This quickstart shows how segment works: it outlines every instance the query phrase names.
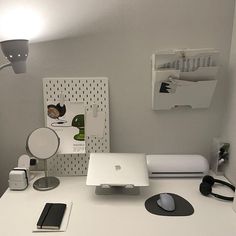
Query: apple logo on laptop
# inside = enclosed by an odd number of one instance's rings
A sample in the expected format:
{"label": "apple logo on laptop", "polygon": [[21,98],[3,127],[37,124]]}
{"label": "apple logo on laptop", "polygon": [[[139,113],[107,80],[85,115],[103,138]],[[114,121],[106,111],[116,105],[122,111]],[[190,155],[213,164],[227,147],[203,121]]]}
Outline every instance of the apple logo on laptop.
{"label": "apple logo on laptop", "polygon": [[116,171],[121,170],[121,166],[119,165],[115,165],[115,169]]}

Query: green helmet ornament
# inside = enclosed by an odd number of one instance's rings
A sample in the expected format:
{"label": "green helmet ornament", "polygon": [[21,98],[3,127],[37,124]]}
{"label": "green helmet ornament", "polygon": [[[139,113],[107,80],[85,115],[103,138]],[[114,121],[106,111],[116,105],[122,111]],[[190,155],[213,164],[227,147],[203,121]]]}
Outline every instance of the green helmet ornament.
{"label": "green helmet ornament", "polygon": [[78,141],[84,141],[85,139],[85,134],[84,119],[84,114],[79,114],[75,116],[72,121],[72,125],[73,127],[77,127],[79,129],[79,133],[75,135],[74,134],[74,139]]}

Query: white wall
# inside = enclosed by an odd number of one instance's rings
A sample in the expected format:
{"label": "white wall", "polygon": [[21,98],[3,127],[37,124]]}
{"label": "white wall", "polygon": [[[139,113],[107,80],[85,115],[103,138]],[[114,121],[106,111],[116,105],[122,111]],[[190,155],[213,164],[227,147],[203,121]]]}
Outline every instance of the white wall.
{"label": "white wall", "polygon": [[235,13],[234,20],[233,31],[231,47],[230,56],[229,66],[228,71],[229,69],[229,74],[228,79],[226,84],[227,86],[227,95],[224,99],[227,101],[227,105],[225,111],[223,122],[222,132],[221,136],[223,141],[229,142],[231,146],[230,147],[230,157],[228,165],[225,173],[228,178],[235,184],[236,184],[236,133],[236,124],[235,126],[236,118],[236,15]]}
{"label": "white wall", "polygon": [[[15,166],[17,157],[24,152],[25,141],[28,134],[32,129],[43,126],[43,109],[42,86],[41,77],[55,77],[72,76],[76,77],[91,76],[107,76],[110,80],[110,99],[111,151],[116,152],[176,153],[198,153],[208,157],[210,152],[212,137],[219,136],[219,128],[222,117],[222,109],[225,105],[225,81],[231,38],[233,18],[234,0],[208,0],[148,0],[146,1],[133,1],[133,7],[129,9],[125,8],[118,9],[116,13],[119,17],[120,22],[114,28],[72,39],[68,39],[35,44],[30,46],[30,54],[28,62],[28,74],[17,76],[7,69],[0,72],[0,102],[1,106],[0,121],[1,128],[0,137],[0,148],[1,152],[0,165],[0,189],[1,193],[7,186],[7,176],[10,169]],[[161,111],[151,111],[151,74],[150,57],[156,50],[176,48],[205,48],[207,47],[218,48],[221,52],[221,70],[217,87],[213,102],[210,108],[205,110]]]}

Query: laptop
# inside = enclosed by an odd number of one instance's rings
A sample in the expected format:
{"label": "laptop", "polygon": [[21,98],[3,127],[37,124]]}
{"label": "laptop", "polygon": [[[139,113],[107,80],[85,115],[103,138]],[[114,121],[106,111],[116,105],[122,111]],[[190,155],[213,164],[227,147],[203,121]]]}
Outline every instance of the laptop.
{"label": "laptop", "polygon": [[90,153],[90,159],[88,169],[87,180],[86,184],[94,186],[116,186],[125,187],[132,186],[134,187],[149,186],[149,180],[147,167],[146,156],[145,154],[123,153]]}

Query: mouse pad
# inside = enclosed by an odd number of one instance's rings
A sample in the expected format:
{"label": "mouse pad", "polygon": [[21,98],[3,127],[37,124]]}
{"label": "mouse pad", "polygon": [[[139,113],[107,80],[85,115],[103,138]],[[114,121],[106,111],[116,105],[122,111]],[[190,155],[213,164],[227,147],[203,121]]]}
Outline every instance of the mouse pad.
{"label": "mouse pad", "polygon": [[194,213],[194,209],[193,207],[187,200],[176,194],[171,193],[167,193],[170,194],[172,196],[175,202],[175,210],[171,212],[166,211],[162,209],[162,208],[158,206],[157,201],[160,197],[160,194],[152,196],[145,201],[145,206],[146,210],[153,214],[157,215],[168,216],[188,216],[193,214]]}

